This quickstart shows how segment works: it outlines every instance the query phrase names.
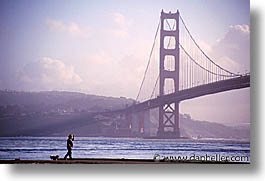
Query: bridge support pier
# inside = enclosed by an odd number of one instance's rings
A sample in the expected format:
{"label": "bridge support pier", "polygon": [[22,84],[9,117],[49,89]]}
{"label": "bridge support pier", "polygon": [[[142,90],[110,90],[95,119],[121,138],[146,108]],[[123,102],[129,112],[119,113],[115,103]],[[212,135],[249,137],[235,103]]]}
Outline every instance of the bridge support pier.
{"label": "bridge support pier", "polygon": [[150,136],[150,110],[144,110],[146,111],[137,112],[132,114],[132,121],[131,128],[132,136],[140,137],[149,136]]}
{"label": "bridge support pier", "polygon": [[144,112],[144,126],[143,124],[144,128],[144,132],[143,135],[148,137],[149,135],[150,137],[150,128],[151,124],[150,126],[151,119],[150,121],[150,109],[146,110]]}
{"label": "bridge support pier", "polygon": [[139,128],[138,117],[137,113],[133,113],[132,115],[132,119],[131,130],[132,136],[139,136]]}
{"label": "bridge support pier", "polygon": [[124,137],[129,137],[131,136],[131,132],[132,118],[132,113],[130,109],[129,109],[123,114],[124,116],[123,120],[125,120],[121,122],[121,124],[116,133],[118,137],[119,136]]}
{"label": "bridge support pier", "polygon": [[157,137],[162,138],[178,138],[180,137],[179,122],[179,102],[174,102],[176,103],[166,104],[163,106],[159,106],[159,126],[157,134]]}

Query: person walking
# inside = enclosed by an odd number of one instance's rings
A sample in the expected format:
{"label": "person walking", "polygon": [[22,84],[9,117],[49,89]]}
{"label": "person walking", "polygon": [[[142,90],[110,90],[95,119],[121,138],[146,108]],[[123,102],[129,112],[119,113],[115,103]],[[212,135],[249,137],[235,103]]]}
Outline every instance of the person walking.
{"label": "person walking", "polygon": [[68,152],[66,154],[64,158],[66,160],[69,155],[70,160],[71,158],[72,160],[72,152],[74,137],[74,135],[70,134],[68,137],[67,144],[67,148]]}

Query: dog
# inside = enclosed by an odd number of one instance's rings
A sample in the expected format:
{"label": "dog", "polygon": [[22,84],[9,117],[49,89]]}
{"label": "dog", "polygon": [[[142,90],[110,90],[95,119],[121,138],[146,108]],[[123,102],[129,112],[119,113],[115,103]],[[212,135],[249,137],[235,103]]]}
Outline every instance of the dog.
{"label": "dog", "polygon": [[60,155],[50,155],[51,160],[58,160],[59,156]]}

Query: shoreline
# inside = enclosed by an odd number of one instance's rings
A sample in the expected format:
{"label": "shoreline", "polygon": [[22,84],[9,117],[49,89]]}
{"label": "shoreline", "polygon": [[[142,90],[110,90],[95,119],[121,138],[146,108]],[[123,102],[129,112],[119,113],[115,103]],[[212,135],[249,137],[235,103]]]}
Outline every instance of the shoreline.
{"label": "shoreline", "polygon": [[237,162],[207,161],[167,161],[163,160],[145,159],[121,159],[101,158],[74,158],[71,160],[66,160],[62,159],[54,160],[22,160],[18,159],[12,160],[0,160],[0,164],[250,164],[250,162]]}

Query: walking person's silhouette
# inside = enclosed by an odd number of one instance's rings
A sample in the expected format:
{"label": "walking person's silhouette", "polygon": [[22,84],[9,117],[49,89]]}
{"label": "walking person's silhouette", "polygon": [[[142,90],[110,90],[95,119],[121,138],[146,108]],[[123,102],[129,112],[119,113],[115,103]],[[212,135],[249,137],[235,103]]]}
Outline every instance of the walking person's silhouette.
{"label": "walking person's silhouette", "polygon": [[64,159],[67,159],[68,155],[71,160],[72,158],[72,150],[74,138],[74,135],[70,134],[68,137],[67,144],[67,149],[68,151],[65,156]]}

